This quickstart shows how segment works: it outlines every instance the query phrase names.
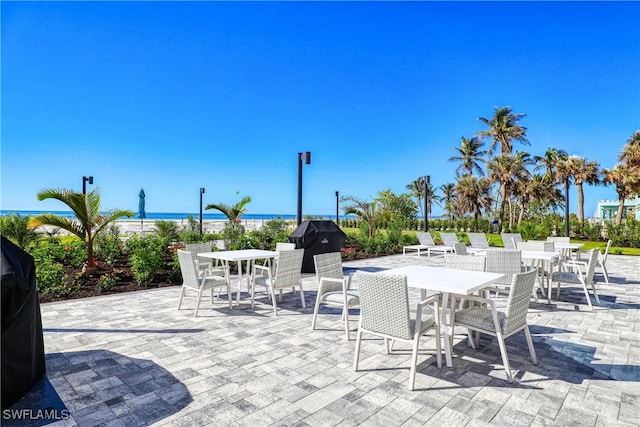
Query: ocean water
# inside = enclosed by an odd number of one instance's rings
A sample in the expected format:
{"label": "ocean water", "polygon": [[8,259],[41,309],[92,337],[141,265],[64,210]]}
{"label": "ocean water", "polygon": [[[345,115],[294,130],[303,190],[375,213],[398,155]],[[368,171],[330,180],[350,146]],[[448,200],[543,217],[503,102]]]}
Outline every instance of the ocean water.
{"label": "ocean water", "polygon": [[[147,212],[145,219],[149,221],[158,220],[186,220],[191,214],[197,221],[199,218],[199,213],[171,212]],[[0,216],[11,214],[18,214],[22,216],[33,216],[41,214],[49,213],[70,218],[75,217],[71,211],[46,211],[24,210],[0,210]],[[295,220],[297,215],[285,214],[246,214],[242,216],[242,220],[270,220],[279,218],[287,220]],[[226,220],[226,217],[220,213],[203,213],[203,220]],[[312,215],[317,218],[334,219],[336,215]],[[137,212],[132,218],[123,217],[122,220],[126,220],[139,219]],[[342,220],[347,217],[340,216]]]}

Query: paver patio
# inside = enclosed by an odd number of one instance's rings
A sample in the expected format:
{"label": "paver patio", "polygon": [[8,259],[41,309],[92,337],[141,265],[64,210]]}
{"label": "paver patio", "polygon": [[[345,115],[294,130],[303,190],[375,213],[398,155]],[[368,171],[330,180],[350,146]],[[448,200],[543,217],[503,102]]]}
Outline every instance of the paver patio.
{"label": "paver patio", "polygon": [[[323,308],[318,318],[318,330],[310,331],[316,287],[315,277],[304,278],[307,308],[302,310],[298,294],[285,293],[276,318],[265,294],[260,294],[252,311],[247,297],[231,311],[221,301],[212,307],[204,300],[198,318],[193,318],[194,297],[187,299],[183,310],[176,310],[180,287],[175,287],[41,305],[48,372],[45,379],[11,410],[53,408],[60,419],[51,426],[335,426],[494,425],[541,426],[632,426],[640,424],[640,258],[610,255],[607,263],[611,284],[603,284],[601,274],[596,273],[601,304],[588,312],[581,289],[563,286],[561,297],[550,304],[532,302],[528,319],[540,364],[532,366],[523,333],[506,340],[516,382],[506,382],[497,342],[484,337],[478,350],[470,349],[463,335],[456,336],[453,368],[436,369],[432,336],[422,340],[415,392],[407,389],[410,349],[389,356],[384,353],[382,341],[368,335],[363,343],[359,373],[352,370],[355,341],[345,342],[339,309]],[[345,263],[348,272],[378,270],[412,264],[443,265],[443,257],[391,256]],[[2,425],[38,425],[44,421],[9,420],[4,411]],[[417,303],[420,292],[411,290],[411,299]],[[352,329],[356,329],[357,309],[352,314]]]}

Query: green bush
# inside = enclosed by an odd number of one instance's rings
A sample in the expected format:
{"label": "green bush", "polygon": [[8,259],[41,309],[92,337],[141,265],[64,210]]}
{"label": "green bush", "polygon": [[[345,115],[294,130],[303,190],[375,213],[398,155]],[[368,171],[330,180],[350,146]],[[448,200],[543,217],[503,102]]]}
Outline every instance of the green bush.
{"label": "green bush", "polygon": [[118,273],[112,272],[114,273],[109,273],[101,275],[98,280],[96,287],[97,290],[101,292],[108,291],[114,288],[120,279]]}
{"label": "green bush", "polygon": [[163,239],[168,242],[175,242],[179,240],[180,236],[178,225],[175,221],[165,220],[156,220],[155,223],[156,230],[156,234],[159,238]]}
{"label": "green bush", "polygon": [[152,281],[157,270],[159,270],[162,264],[164,251],[167,248],[166,241],[155,236],[148,236],[150,237],[128,239],[125,246],[128,252],[131,254],[130,259],[131,268],[134,274],[135,279],[139,286],[144,287],[148,287]]}
{"label": "green bush", "polygon": [[44,294],[51,294],[57,296],[68,296],[73,295],[76,291],[75,287],[70,287],[66,284],[70,281],[63,267],[60,263],[54,261],[50,258],[39,259],[36,269],[36,281],[39,291]]}
{"label": "green bush", "polygon": [[97,259],[102,260],[108,264],[113,266],[114,262],[123,256],[123,245],[119,238],[119,237],[107,234],[98,234],[94,243],[94,253]]}
{"label": "green bush", "polygon": [[35,230],[28,227],[30,216],[22,216],[19,214],[9,214],[4,216],[0,217],[0,234],[6,237],[15,243],[20,247],[24,249],[30,246],[37,241],[39,237]]}

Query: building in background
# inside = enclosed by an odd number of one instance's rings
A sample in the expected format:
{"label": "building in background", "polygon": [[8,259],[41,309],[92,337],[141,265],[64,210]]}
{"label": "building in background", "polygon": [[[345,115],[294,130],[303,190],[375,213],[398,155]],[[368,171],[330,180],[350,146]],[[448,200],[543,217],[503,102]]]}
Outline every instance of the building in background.
{"label": "building in background", "polygon": [[[619,205],[619,200],[599,200],[596,209],[593,220],[612,220],[616,218]],[[640,197],[626,199],[624,205],[625,211],[622,218],[628,218],[631,214],[636,220],[640,220]]]}

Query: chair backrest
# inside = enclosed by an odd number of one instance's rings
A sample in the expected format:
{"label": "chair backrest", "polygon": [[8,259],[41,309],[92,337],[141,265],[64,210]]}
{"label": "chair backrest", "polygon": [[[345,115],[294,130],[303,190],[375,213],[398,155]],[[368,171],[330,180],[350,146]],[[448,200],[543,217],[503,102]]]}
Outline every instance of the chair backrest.
{"label": "chair backrest", "polygon": [[406,276],[390,275],[374,273],[357,272],[356,277],[359,291],[361,308],[360,313],[361,326],[366,330],[404,339],[412,339],[414,328],[410,319],[407,280]]}
{"label": "chair backrest", "polygon": [[501,237],[503,241],[503,245],[505,249],[513,249],[513,250],[517,249],[517,245],[516,247],[517,242],[521,242],[523,241],[520,233],[501,233]]}
{"label": "chair backrest", "polygon": [[566,243],[570,243],[570,237],[560,236],[548,236],[547,239],[547,241],[551,242]]}
{"label": "chair backrest", "polygon": [[193,262],[192,252],[181,250],[177,251],[184,286],[195,289],[199,289],[200,285],[194,261]]}
{"label": "chair backrest", "polygon": [[[316,278],[319,284],[322,278],[344,279],[342,261],[340,252],[332,252],[314,255],[314,261],[316,274]],[[339,283],[333,282],[325,282],[323,285],[323,292],[327,292],[342,291],[342,287]]]}
{"label": "chair backrest", "polygon": [[601,259],[603,264],[605,263],[608,256],[609,251],[612,244],[612,240],[610,238],[607,243],[607,245],[604,254],[602,254]]}
{"label": "chair backrest", "polygon": [[440,237],[443,242],[444,245],[447,246],[454,247],[455,243],[459,243],[459,241],[455,233],[451,232],[440,232]]}
{"label": "chair backrest", "polygon": [[429,246],[435,246],[435,242],[433,240],[432,236],[427,232],[415,232],[416,235],[420,244],[422,245]]}
{"label": "chair backrest", "polygon": [[273,287],[277,289],[295,286],[299,286],[301,282],[301,274],[304,250],[305,249],[296,249],[294,250],[286,250],[279,253],[277,262],[274,282]]}
{"label": "chair backrest", "polygon": [[198,258],[196,254],[201,253],[212,252],[212,242],[206,243],[194,243],[185,245],[185,251],[190,252],[192,257],[192,261],[210,261],[203,258]]}
{"label": "chair backrest", "polygon": [[276,244],[275,251],[278,252],[288,250],[292,250],[296,249],[296,245],[295,243],[281,242],[277,242]]}
{"label": "chair backrest", "polygon": [[454,251],[456,255],[468,255],[468,253],[467,248],[465,244],[461,242],[457,243],[455,243],[454,247]]}
{"label": "chair backrest", "polygon": [[525,325],[530,301],[534,285],[537,272],[533,269],[526,272],[515,274],[512,279],[507,304],[505,311],[506,317],[503,326],[503,333],[508,334],[513,331],[518,329]]}
{"label": "chair backrest", "polygon": [[486,262],[485,257],[481,256],[461,255],[447,255],[445,259],[445,267],[453,269],[475,271],[484,271]]}
{"label": "chair backrest", "polygon": [[530,240],[525,242],[516,242],[517,248],[518,250],[539,251],[552,252],[555,250],[553,241]]}
{"label": "chair backrest", "polygon": [[518,274],[522,272],[522,259],[520,250],[500,249],[488,249],[486,252],[486,266],[485,270],[489,272],[506,274],[506,277],[495,283],[506,285],[511,284],[513,275]]}
{"label": "chair backrest", "polygon": [[593,248],[588,253],[588,261],[586,270],[585,275],[585,283],[588,285],[593,283],[593,278],[598,257],[600,252],[598,248]]}
{"label": "chair backrest", "polygon": [[470,246],[475,249],[486,249],[490,248],[490,246],[487,240],[485,233],[467,233],[470,242]]}

